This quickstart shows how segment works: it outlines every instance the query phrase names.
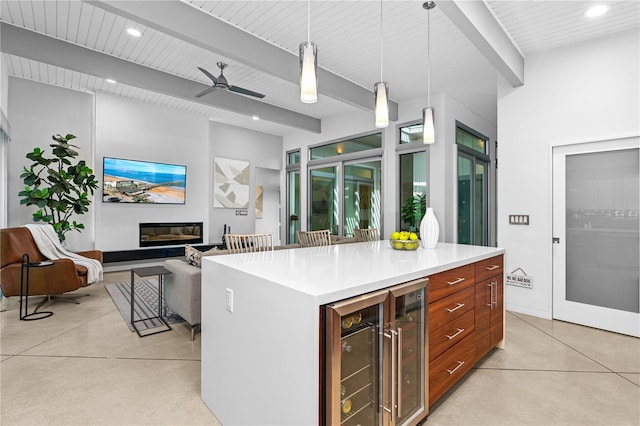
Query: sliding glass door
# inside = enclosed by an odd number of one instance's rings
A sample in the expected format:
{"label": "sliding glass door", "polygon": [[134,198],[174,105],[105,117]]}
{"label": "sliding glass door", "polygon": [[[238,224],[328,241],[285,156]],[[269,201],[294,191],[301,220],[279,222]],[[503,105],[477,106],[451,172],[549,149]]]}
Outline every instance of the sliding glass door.
{"label": "sliding glass door", "polygon": [[372,228],[381,229],[381,193],[382,181],[381,172],[382,168],[380,159],[368,159],[349,162],[326,165],[310,168],[309,175],[310,202],[309,209],[309,230],[329,229],[333,235],[341,235],[352,236],[355,228],[365,229]]}
{"label": "sliding glass door", "polygon": [[381,160],[374,160],[349,164],[345,164],[344,169],[344,210],[343,233],[347,236],[352,236],[354,228],[365,229],[373,228],[380,229],[381,209]]}
{"label": "sliding glass door", "polygon": [[339,181],[338,177],[339,165],[330,165],[316,168],[310,170],[310,188],[309,197],[310,201],[309,210],[309,225],[308,230],[316,230],[329,229],[332,234],[337,235],[339,232],[339,226],[340,222],[339,217]]}
{"label": "sliding glass door", "polygon": [[485,246],[489,245],[489,215],[490,209],[489,198],[489,176],[491,160],[488,154],[488,138],[457,122],[456,138],[458,153],[458,236],[457,243],[462,244],[480,245]]}

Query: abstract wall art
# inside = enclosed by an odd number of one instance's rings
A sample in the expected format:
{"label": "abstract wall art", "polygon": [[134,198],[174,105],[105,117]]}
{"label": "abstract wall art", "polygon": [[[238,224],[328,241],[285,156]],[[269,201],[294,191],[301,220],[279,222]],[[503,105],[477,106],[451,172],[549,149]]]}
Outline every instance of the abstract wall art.
{"label": "abstract wall art", "polygon": [[263,217],[263,187],[262,185],[258,185],[256,186],[255,195],[256,199],[255,200],[255,218],[258,219],[262,219]]}
{"label": "abstract wall art", "polygon": [[226,208],[245,209],[249,207],[250,164],[248,161],[238,160],[216,157],[214,160],[214,208]]}

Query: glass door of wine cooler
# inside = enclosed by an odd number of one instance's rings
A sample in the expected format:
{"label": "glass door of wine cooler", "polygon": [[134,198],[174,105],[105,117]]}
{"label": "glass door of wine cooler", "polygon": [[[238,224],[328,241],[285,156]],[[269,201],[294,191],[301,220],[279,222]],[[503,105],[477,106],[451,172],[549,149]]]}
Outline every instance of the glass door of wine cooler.
{"label": "glass door of wine cooler", "polygon": [[326,306],[325,314],[325,400],[324,425],[367,426],[383,425],[383,420],[381,404],[382,400],[383,351],[384,305],[389,291],[380,291],[358,298]]}
{"label": "glass door of wine cooler", "polygon": [[424,278],[394,287],[325,306],[324,313],[324,398],[322,420],[323,425],[367,426],[386,425],[397,425],[410,426],[418,424],[427,415],[428,407],[426,288],[428,280]]}
{"label": "glass door of wine cooler", "polygon": [[428,412],[428,369],[427,365],[428,335],[426,308],[426,287],[429,279],[423,278],[390,289],[390,297],[387,320],[390,324],[388,335],[391,340],[391,358],[390,374],[392,418],[391,425],[415,425],[423,419]]}

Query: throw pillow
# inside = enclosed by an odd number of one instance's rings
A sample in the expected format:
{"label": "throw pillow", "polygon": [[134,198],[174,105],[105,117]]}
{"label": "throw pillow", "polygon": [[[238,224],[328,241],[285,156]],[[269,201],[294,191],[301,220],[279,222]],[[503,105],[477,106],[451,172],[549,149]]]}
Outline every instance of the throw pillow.
{"label": "throw pillow", "polygon": [[200,268],[201,266],[201,256],[207,256],[215,254],[218,250],[216,246],[207,251],[203,252],[199,251],[199,250],[192,246],[187,244],[185,247],[185,259],[187,263]]}
{"label": "throw pillow", "polygon": [[190,245],[185,245],[185,259],[188,264],[201,268],[201,252],[195,248]]}

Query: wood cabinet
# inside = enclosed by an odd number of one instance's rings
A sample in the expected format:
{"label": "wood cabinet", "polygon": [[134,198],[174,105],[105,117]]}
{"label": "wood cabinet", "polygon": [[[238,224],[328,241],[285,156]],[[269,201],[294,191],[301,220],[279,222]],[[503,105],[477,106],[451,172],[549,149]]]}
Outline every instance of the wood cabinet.
{"label": "wood cabinet", "polygon": [[480,277],[480,280],[476,279],[475,290],[475,317],[476,361],[479,360],[484,356],[503,339],[504,333],[503,329],[504,319],[503,292],[503,260],[501,255],[500,256],[476,263],[476,277]]}
{"label": "wood cabinet", "polygon": [[429,276],[428,300],[429,348],[429,405],[433,404],[472,368],[474,364],[503,339],[503,256],[501,255]]}

